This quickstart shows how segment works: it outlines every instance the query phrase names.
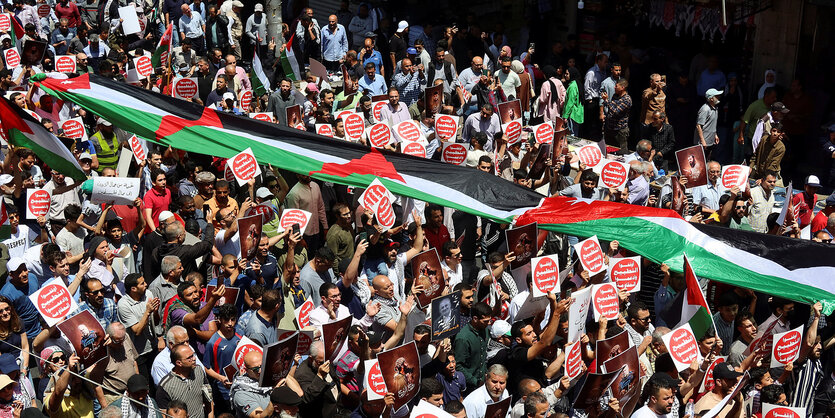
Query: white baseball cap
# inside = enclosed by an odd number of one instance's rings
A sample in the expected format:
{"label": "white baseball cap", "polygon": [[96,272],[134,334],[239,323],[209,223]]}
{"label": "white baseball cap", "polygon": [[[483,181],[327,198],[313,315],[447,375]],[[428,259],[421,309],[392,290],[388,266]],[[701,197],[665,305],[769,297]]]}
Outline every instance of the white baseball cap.
{"label": "white baseball cap", "polygon": [[4,174],[0,175],[0,186],[8,184],[12,182],[14,178],[12,175],[8,174]]}
{"label": "white baseball cap", "polygon": [[806,180],[806,185],[816,187],[821,187],[820,181],[818,177],[814,175],[809,175]]}
{"label": "white baseball cap", "polygon": [[263,5],[261,3],[257,3],[254,7],[254,11],[257,12],[263,12]]}
{"label": "white baseball cap", "polygon": [[18,271],[21,266],[25,265],[25,260],[21,257],[12,257],[7,263],[7,270],[10,272],[14,272]]}
{"label": "white baseball cap", "polygon": [[402,32],[408,28],[409,26],[409,25],[405,20],[398,22],[398,28],[396,32],[398,33]]}
{"label": "white baseball cap", "polygon": [[97,124],[99,124],[105,126],[112,126],[112,124],[108,121],[100,117],[97,120]]}
{"label": "white baseball cap", "polygon": [[274,196],[272,192],[271,192],[265,187],[259,187],[256,192],[256,197],[260,199],[266,199],[270,198]]}
{"label": "white baseball cap", "polygon": [[491,337],[495,339],[503,336],[510,336],[511,326],[507,321],[501,320],[496,320],[491,326],[490,331]]}
{"label": "white baseball cap", "polygon": [[711,88],[706,91],[705,96],[706,99],[710,99],[710,98],[715,96],[722,95],[724,91],[720,91],[714,88]]}
{"label": "white baseball cap", "polygon": [[223,94],[222,99],[225,100],[232,100],[234,101],[236,99],[234,93],[231,92],[227,92]]}

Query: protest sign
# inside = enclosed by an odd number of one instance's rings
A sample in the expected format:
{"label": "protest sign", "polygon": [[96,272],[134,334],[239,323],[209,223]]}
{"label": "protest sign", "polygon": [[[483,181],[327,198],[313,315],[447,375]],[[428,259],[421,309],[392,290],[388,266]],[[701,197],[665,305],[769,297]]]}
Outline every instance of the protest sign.
{"label": "protest sign", "polygon": [[717,364],[727,361],[727,356],[717,356],[713,361],[708,367],[703,378],[700,386],[699,393],[712,391],[715,385],[715,381],[713,376],[713,372]]}
{"label": "protest sign", "polygon": [[305,302],[302,303],[302,305],[295,309],[296,323],[299,329],[303,329],[310,325],[310,313],[315,307],[314,303],[310,297],[308,297]]}
{"label": "protest sign", "polygon": [[377,354],[381,372],[388,391],[394,394],[394,410],[398,409],[409,402],[417,393],[420,387],[421,370],[418,351],[415,342],[414,341],[404,344],[393,349]]}
{"label": "protest sign", "polygon": [[79,117],[60,121],[59,126],[63,132],[64,136],[75,139],[79,142],[83,142],[88,140],[88,135],[85,128],[82,118]]}
{"label": "protest sign", "polygon": [[238,370],[241,370],[243,364],[244,358],[246,354],[252,351],[258,352],[258,353],[263,355],[263,349],[256,343],[247,336],[243,336],[238,343],[233,353],[233,362]]}
{"label": "protest sign", "polygon": [[610,258],[609,265],[609,273],[610,277],[615,283],[618,289],[631,293],[640,291],[641,285],[641,256],[633,256],[635,257]]}
{"label": "protest sign", "polygon": [[263,227],[263,218],[261,214],[237,218],[240,249],[240,257],[246,260],[252,260],[256,256],[260,241]]}
{"label": "protest sign", "polygon": [[[315,132],[319,135],[320,135],[333,138],[334,137],[334,133],[332,125],[330,124],[324,123],[326,124],[315,124]],[[344,125],[344,120],[343,122],[343,127]]]}
{"label": "protest sign", "polygon": [[63,55],[55,57],[55,67],[56,71],[64,73],[76,73],[76,56],[72,55]]}
{"label": "protest sign", "polygon": [[8,32],[11,28],[11,21],[10,14],[8,13],[4,13],[0,14],[0,32]]}
{"label": "protest sign", "polygon": [[325,360],[335,361],[335,357],[340,351],[342,347],[345,343],[348,337],[348,332],[354,317],[350,315],[342,319],[323,324],[322,327],[322,339],[324,347]]}
{"label": "protest sign", "polygon": [[248,89],[244,89],[240,91],[238,99],[239,109],[244,112],[248,112],[253,99],[253,95],[252,90]]}
{"label": "protest sign", "polygon": [[133,4],[118,8],[118,13],[121,20],[122,28],[124,35],[129,35],[139,33],[143,30],[140,24],[135,5],[131,5]]}
{"label": "protest sign", "polygon": [[578,255],[582,266],[592,276],[604,271],[607,267],[604,261],[604,255],[596,235],[591,237],[574,245],[574,249]]}
{"label": "protest sign", "polygon": [[766,403],[762,403],[762,418],[804,418],[807,416],[805,407],[793,407]]}
{"label": "protest sign", "polygon": [[300,209],[284,209],[279,222],[278,232],[282,232],[287,229],[291,229],[294,224],[298,224],[300,232],[303,236],[312,214],[310,212]]}
{"label": "protest sign", "polygon": [[393,132],[398,142],[420,142],[425,145],[427,141],[424,137],[417,122],[413,120],[408,120],[397,123],[393,127]]}
{"label": "protest sign", "polygon": [[493,402],[489,403],[486,407],[484,417],[505,417],[507,416],[511,406],[511,397],[507,397],[497,402]]}
{"label": "protest sign", "polygon": [[596,371],[599,372],[603,371],[603,364],[607,361],[616,357],[622,353],[630,347],[630,338],[628,332],[622,331],[617,334],[602,340],[596,340],[595,345]]}
{"label": "protest sign", "polygon": [[422,286],[422,290],[417,296],[418,303],[422,307],[426,307],[435,298],[441,295],[446,287],[446,283],[436,247],[430,249],[415,255],[411,261],[411,265],[415,286]]}
{"label": "protest sign", "polygon": [[232,173],[237,181],[239,186],[242,186],[252,179],[261,174],[261,170],[257,163],[256,159],[252,151],[249,147],[233,157],[226,162],[227,167],[230,167]]}
{"label": "protest sign", "polygon": [[804,326],[802,325],[786,332],[774,334],[772,338],[771,360],[770,365],[771,368],[782,367],[795,361],[799,356],[803,337],[802,335]]}
{"label": "protest sign", "polygon": [[740,193],[745,192],[748,184],[748,176],[750,169],[748,166],[742,165],[727,165],[722,167],[721,180],[722,186],[726,189],[730,189],[735,186],[738,186]]}
{"label": "protest sign", "polygon": [[393,140],[391,130],[385,122],[380,122],[365,128],[365,136],[372,146],[376,148],[382,148],[392,143]]}
{"label": "protest sign", "polygon": [[378,360],[375,358],[364,361],[364,381],[365,383],[364,387],[367,388],[367,397],[369,401],[380,399],[384,398],[387,392],[386,386],[379,364]]}
{"label": "protest sign", "polygon": [[14,69],[20,66],[21,61],[21,57],[16,48],[12,47],[3,51],[4,59],[7,68]]}
{"label": "protest sign", "polygon": [[601,316],[605,316],[609,320],[615,320],[618,318],[619,310],[619,301],[617,287],[611,282],[609,283],[598,284],[592,286],[592,304],[594,311],[594,317],[595,321],[599,320]]}
{"label": "protest sign", "polygon": [[195,97],[198,92],[197,79],[193,77],[185,77],[174,80],[173,87],[174,97],[184,99],[190,99]]}
{"label": "protest sign", "polygon": [[107,351],[104,344],[105,340],[105,332],[101,325],[93,315],[90,310],[85,309],[65,320],[57,324],[57,327],[72,346],[80,360],[81,365],[85,368],[89,367],[107,356]]}
{"label": "protest sign", "polygon": [[620,369],[612,372],[602,374],[592,373],[588,373],[573,405],[574,409],[586,409],[599,404],[604,392],[608,390],[621,372]]}
{"label": "protest sign", "polygon": [[78,307],[62,278],[56,277],[44,283],[42,287],[28,297],[49,326],[51,327],[59,322],[72,312],[74,312]]}
{"label": "protest sign", "polygon": [[586,327],[585,325],[591,302],[591,287],[587,287],[583,289],[575,292],[570,296],[575,300],[569,307],[569,327],[566,340],[570,341],[578,341],[581,335],[585,333]]}
{"label": "protest sign", "polygon": [[409,418],[454,418],[453,415],[446,412],[442,409],[422,399],[421,399],[417,405],[412,409],[410,413]]}
{"label": "protest sign", "polygon": [[359,203],[364,207],[374,212],[376,218],[379,224],[386,230],[390,229],[394,225],[395,217],[392,206],[394,199],[393,195],[381,182],[378,178],[375,178],[366,190],[360,195]]}
{"label": "protest sign", "polygon": [[584,365],[582,358],[582,350],[584,345],[580,340],[567,345],[565,349],[566,356],[565,357],[565,374],[572,380],[578,377],[582,374]]}
{"label": "protest sign", "polygon": [[549,144],[553,142],[554,138],[554,128],[551,122],[545,122],[532,127],[535,139],[537,143],[542,144]]}
{"label": "protest sign", "polygon": [[299,337],[298,332],[290,336],[264,347],[263,354],[261,372],[259,378],[259,384],[263,387],[274,387],[280,380],[285,378],[288,374],[293,365]]}
{"label": "protest sign", "polygon": [[[215,303],[215,307],[228,303],[234,305],[237,303],[238,297],[240,293],[240,288],[236,287],[226,286],[224,288],[224,293]],[[212,284],[206,285],[206,295],[212,294],[216,289],[218,285]]]}
{"label": "protest sign", "polygon": [[272,112],[258,112],[254,113],[249,113],[249,117],[256,120],[273,123],[274,119],[274,113]]}
{"label": "protest sign", "polygon": [[696,338],[689,324],[686,324],[666,334],[662,338],[678,371],[680,372],[688,368],[693,360],[697,359],[701,362],[701,356]]}
{"label": "protest sign", "polygon": [[371,109],[372,120],[376,123],[384,122],[381,115],[382,109],[388,105],[388,96],[384,94],[385,95],[375,95],[371,97],[372,103],[372,111]]}
{"label": "protest sign", "polygon": [[612,188],[623,191],[627,182],[629,179],[629,165],[621,162],[604,159],[603,162],[595,167],[595,172],[599,173],[598,187]]}
{"label": "protest sign", "polygon": [[443,141],[454,141],[457,134],[460,120],[461,119],[457,116],[442,114],[435,114],[435,134]]}
{"label": "protest sign", "polygon": [[422,143],[418,142],[412,142],[406,143],[402,146],[401,152],[404,154],[422,158],[426,158],[426,148]]}
{"label": "protest sign", "polygon": [[262,219],[262,225],[271,222],[276,216],[276,210],[271,204],[267,203],[261,203],[263,204],[256,205],[247,210],[244,216],[261,215]]}
{"label": "protest sign", "polygon": [[140,179],[133,177],[107,177],[99,176],[92,179],[93,183],[92,194],[90,199],[91,203],[97,204],[104,203],[112,203],[118,205],[132,205],[135,200],[139,197],[140,189]]}
{"label": "protest sign", "polygon": [[134,67],[137,74],[139,78],[144,78],[150,76],[153,72],[153,66],[152,62],[151,57],[144,55],[133,59]]}
{"label": "protest sign", "polygon": [[679,174],[683,177],[687,178],[686,188],[689,189],[707,184],[707,169],[706,160],[703,147],[700,144],[677,151],[675,154],[679,170]]}
{"label": "protest sign", "polygon": [[532,258],[531,261],[532,288],[532,295],[535,297],[540,297],[559,289],[560,281],[559,272],[559,259],[557,255],[547,255],[542,257]]}
{"label": "protest sign", "polygon": [[439,341],[453,336],[459,332],[461,328],[461,320],[460,322],[461,313],[459,307],[461,292],[460,290],[446,295],[437,297],[431,301],[432,327],[432,341]]}
{"label": "protest sign", "polygon": [[458,143],[444,142],[442,145],[441,161],[456,165],[464,165],[466,160],[468,151],[466,146]]}
{"label": "protest sign", "polygon": [[143,143],[136,135],[132,135],[129,139],[129,144],[133,155],[137,163],[137,164],[141,164],[147,157],[147,153]]}
{"label": "protest sign", "polygon": [[46,216],[49,210],[51,201],[51,194],[47,191],[43,189],[37,189],[32,188],[27,189],[26,206],[26,219],[30,219],[34,220],[41,216]]}
{"label": "protest sign", "polygon": [[604,157],[600,149],[596,144],[592,144],[581,147],[576,152],[580,162],[584,164],[588,168],[594,168],[603,161]]}
{"label": "protest sign", "polygon": [[358,142],[365,131],[365,123],[362,115],[352,111],[339,112],[337,118],[343,118],[343,125],[345,133],[345,137],[352,142]]}

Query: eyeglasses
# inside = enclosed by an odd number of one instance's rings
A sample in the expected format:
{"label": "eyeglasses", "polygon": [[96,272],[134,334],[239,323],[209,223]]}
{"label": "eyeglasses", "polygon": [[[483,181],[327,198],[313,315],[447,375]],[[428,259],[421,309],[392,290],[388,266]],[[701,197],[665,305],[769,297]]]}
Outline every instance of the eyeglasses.
{"label": "eyeglasses", "polygon": [[741,209],[745,209],[745,205],[738,205],[734,207],[736,208],[735,209],[739,210]]}
{"label": "eyeglasses", "polygon": [[89,290],[88,293],[91,294],[95,295],[98,294],[103,294],[104,292],[103,288],[100,288],[96,290]]}
{"label": "eyeglasses", "polygon": [[634,318],[637,320],[643,323],[647,323],[652,319],[650,318],[652,317],[648,316],[644,318]]}
{"label": "eyeglasses", "polygon": [[459,259],[463,257],[461,252],[460,252],[456,254],[453,254],[449,257],[454,258],[459,258]]}
{"label": "eyeglasses", "polygon": [[248,371],[249,370],[256,374],[260,374],[260,373],[262,366],[256,366],[252,367],[248,367]]}
{"label": "eyeglasses", "polygon": [[55,362],[62,361],[66,361],[66,356],[62,354],[62,355],[57,356],[50,359],[52,360],[49,361]]}
{"label": "eyeglasses", "polygon": [[7,308],[0,309],[0,313],[6,313],[11,312],[11,308],[9,307],[5,307]]}

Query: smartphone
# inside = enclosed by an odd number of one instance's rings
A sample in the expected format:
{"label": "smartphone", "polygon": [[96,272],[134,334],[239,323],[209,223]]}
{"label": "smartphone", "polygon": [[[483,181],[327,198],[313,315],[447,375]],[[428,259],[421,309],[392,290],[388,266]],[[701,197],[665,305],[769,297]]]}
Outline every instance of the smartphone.
{"label": "smartphone", "polygon": [[529,45],[529,50],[535,50],[535,43],[533,42],[532,41]]}
{"label": "smartphone", "polygon": [[79,141],[77,142],[76,143],[76,150],[80,152],[84,152],[89,150],[89,141]]}
{"label": "smartphone", "polygon": [[572,294],[572,289],[570,288],[565,290],[565,299],[570,299]]}
{"label": "smartphone", "polygon": [[208,204],[204,204],[203,206],[203,210],[204,220],[208,220],[211,219],[210,214],[210,208]]}
{"label": "smartphone", "polygon": [[292,229],[293,234],[300,234],[300,226],[297,222],[296,224],[293,224]]}
{"label": "smartphone", "polygon": [[666,83],[667,80],[666,75],[661,75],[661,81],[664,83]]}
{"label": "smartphone", "polygon": [[485,68],[483,69],[482,70],[482,75],[487,76],[491,75],[489,74],[489,70]]}

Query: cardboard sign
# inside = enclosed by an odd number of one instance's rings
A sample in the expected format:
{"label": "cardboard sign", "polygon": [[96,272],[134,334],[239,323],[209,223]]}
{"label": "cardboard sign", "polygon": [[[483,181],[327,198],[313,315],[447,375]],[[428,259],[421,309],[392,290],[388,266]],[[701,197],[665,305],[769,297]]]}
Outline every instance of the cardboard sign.
{"label": "cardboard sign", "polygon": [[76,73],[76,56],[72,55],[63,55],[55,58],[55,67],[56,71],[63,73]]}
{"label": "cardboard sign", "polygon": [[380,122],[365,128],[365,136],[371,145],[376,148],[382,148],[392,143],[393,141],[391,129],[389,127],[386,123]]}
{"label": "cardboard sign", "polygon": [[707,167],[704,149],[701,145],[697,145],[674,152],[677,162],[680,176],[687,178],[686,188],[690,189],[699,186],[706,185],[708,181],[707,176]]}
{"label": "cardboard sign", "polygon": [[295,309],[296,322],[299,329],[303,329],[310,325],[310,313],[315,307],[314,303],[310,297],[308,297],[299,308]]}
{"label": "cardboard sign", "polygon": [[41,189],[36,189],[32,188],[27,190],[26,207],[26,218],[34,220],[38,217],[47,215],[50,207],[51,195],[48,191]]}
{"label": "cardboard sign", "polygon": [[174,97],[178,98],[187,99],[194,98],[198,92],[197,79],[193,77],[185,77],[174,80],[173,85],[173,89]]}
{"label": "cardboard sign", "polygon": [[278,232],[282,232],[287,229],[292,229],[294,224],[299,224],[300,233],[304,235],[312,214],[310,212],[300,209],[294,209],[284,209],[279,222]]}
{"label": "cardboard sign", "polygon": [[353,317],[350,315],[342,319],[327,323],[322,325],[322,340],[324,344],[325,352],[325,359],[333,362],[348,338],[348,333]]}
{"label": "cardboard sign", "polygon": [[29,297],[49,327],[53,326],[62,320],[68,315],[76,310],[78,306],[61,278],[56,277],[48,281],[39,289]]}
{"label": "cardboard sign", "polygon": [[681,372],[689,367],[693,360],[701,361],[702,357],[699,349],[697,340],[689,324],[686,324],[666,334],[662,338],[664,343],[676,367],[677,371]]}
{"label": "cardboard sign", "polygon": [[532,127],[535,139],[537,143],[542,144],[549,144],[553,142],[554,136],[554,129],[553,125],[549,121],[541,124]]}
{"label": "cardboard sign", "polygon": [[606,270],[607,267],[604,261],[604,255],[596,235],[589,238],[574,245],[574,248],[578,255],[582,266],[592,276]]}
{"label": "cardboard sign", "polygon": [[248,148],[226,161],[226,165],[231,168],[231,171],[237,181],[239,186],[243,186],[252,179],[261,174],[261,172],[251,148]]}
{"label": "cardboard sign", "polygon": [[565,374],[572,380],[582,375],[584,363],[582,359],[582,352],[583,344],[580,340],[567,345],[565,349],[566,356],[565,357]]}
{"label": "cardboard sign", "polygon": [[586,409],[595,405],[599,405],[600,400],[605,392],[610,388],[612,384],[618,377],[622,370],[617,370],[612,372],[603,374],[591,373],[586,374],[586,378],[572,406],[576,409]]}
{"label": "cardboard sign", "polygon": [[362,206],[373,211],[378,222],[383,229],[387,230],[394,226],[395,216],[391,205],[394,200],[394,195],[382,184],[378,178],[375,178],[369,186],[361,195],[359,201]]}
{"label": "cardboard sign", "polygon": [[113,203],[119,205],[132,205],[135,200],[139,197],[140,191],[140,179],[135,177],[106,177],[100,176],[92,179],[93,183],[92,195],[90,199],[91,203],[97,204],[104,203]]}
{"label": "cardboard sign", "polygon": [[557,255],[547,255],[541,257],[531,258],[531,264],[532,286],[532,293],[533,297],[539,297],[544,296],[551,292],[559,291],[560,282],[559,259]]}
{"label": "cardboard sign", "polygon": [[383,399],[387,393],[387,389],[378,361],[375,357],[374,359],[364,360],[364,387],[367,388],[367,397],[369,401],[380,399]]}
{"label": "cardboard sign", "polygon": [[423,290],[417,295],[417,299],[421,307],[426,307],[435,298],[441,296],[446,287],[446,283],[437,250],[436,248],[432,248],[415,255],[411,261],[411,267],[414,279],[414,286],[423,286]]}
{"label": "cardboard sign", "polygon": [[372,119],[375,123],[383,122],[381,113],[383,108],[387,107],[388,101],[388,95],[376,95],[371,97],[372,101],[372,107],[371,111]]}
{"label": "cardboard sign", "polygon": [[[467,148],[464,144],[445,142],[442,145],[441,161],[444,162],[456,165],[463,165],[465,164],[468,152]],[[437,127],[436,132],[437,134]]]}
{"label": "cardboard sign", "polygon": [[580,162],[582,162],[588,168],[592,168],[596,167],[600,163],[601,163],[604,157],[600,149],[595,143],[591,145],[587,145],[580,148],[576,152]]}
{"label": "cardboard sign", "polygon": [[735,186],[739,186],[740,193],[745,192],[748,184],[748,177],[750,169],[748,166],[742,165],[730,165],[722,167],[721,179],[721,183],[724,188],[729,189],[733,188]]}
{"label": "cardboard sign", "polygon": [[129,139],[129,144],[133,155],[138,165],[147,158],[147,154],[143,142],[136,135],[132,135]]}
{"label": "cardboard sign", "polygon": [[419,356],[415,341],[404,344],[393,349],[381,352],[377,356],[384,381],[389,392],[394,394],[394,410],[398,409],[409,402],[417,393],[420,387],[421,371]]}
{"label": "cardboard sign", "polygon": [[508,144],[510,145],[518,143],[522,140],[522,124],[521,119],[510,122],[506,124],[501,125],[502,130],[508,138]]}
{"label": "cardboard sign", "polygon": [[12,47],[3,51],[4,60],[7,68],[12,69],[16,68],[20,66],[21,58],[16,48]]}
{"label": "cardboard sign", "polygon": [[461,330],[461,314],[459,306],[460,302],[461,290],[446,295],[437,297],[431,301],[431,311],[432,341],[440,341],[446,338],[452,337]]}
{"label": "cardboard sign", "polygon": [[63,132],[64,136],[75,139],[79,142],[88,141],[88,136],[82,118],[78,117],[76,118],[60,121],[60,128]]}
{"label": "cardboard sign", "polygon": [[45,3],[42,3],[37,6],[37,13],[40,18],[43,18],[49,16],[51,9],[50,5]]}
{"label": "cardboard sign", "polygon": [[85,309],[62,322],[58,323],[56,326],[70,343],[80,359],[83,368],[89,367],[107,356],[107,351],[104,344],[105,340],[105,332],[101,325],[93,315],[90,310]]}
{"label": "cardboard sign", "polygon": [[299,333],[295,333],[290,336],[264,347],[261,370],[259,378],[259,385],[263,387],[274,387],[279,381],[287,376],[293,365],[294,358],[297,348]]}
{"label": "cardboard sign", "polygon": [[603,362],[601,367],[602,371],[607,372],[621,371],[619,375],[611,384],[610,389],[613,397],[616,398],[622,407],[621,412],[624,417],[631,416],[633,410],[637,403],[640,392],[641,382],[642,375],[637,352],[637,347],[632,346],[625,349],[619,354]]}
{"label": "cardboard sign", "polygon": [[259,112],[255,113],[249,113],[249,117],[253,119],[272,123],[274,119],[274,115],[273,112]]}
{"label": "cardboard sign", "polygon": [[777,219],[776,224],[783,227],[786,223],[786,219],[789,212],[789,208],[793,206],[792,203],[793,191],[792,182],[789,182],[785,189],[785,195],[786,197],[783,203],[783,205]]}
{"label": "cardboard sign", "polygon": [[770,367],[772,368],[785,366],[786,364],[794,362],[799,356],[800,351],[803,338],[803,332],[804,326],[803,325],[786,332],[774,334],[772,338],[771,358]]}
{"label": "cardboard sign", "polygon": [[402,153],[404,154],[422,158],[426,158],[426,149],[422,143],[418,142],[411,142],[403,145],[402,149]]}
{"label": "cardboard sign", "polygon": [[700,386],[699,393],[711,391],[715,386],[715,382],[713,374],[716,365],[723,362],[727,361],[727,356],[717,356],[714,360],[708,367],[705,373],[705,375]]}
{"label": "cardboard sign", "polygon": [[408,120],[399,123],[393,126],[393,131],[396,139],[400,142],[426,142],[426,141],[422,134],[419,126],[417,122],[413,120]]}
{"label": "cardboard sign", "polygon": [[[234,287],[228,286],[230,287],[224,287],[224,294],[216,301],[214,306],[219,306],[225,304],[236,304],[240,293],[240,288]],[[217,286],[213,284],[209,284],[206,288],[206,294],[208,295],[212,293],[216,290]]]}
{"label": "cardboard sign", "polygon": [[256,257],[263,228],[263,218],[260,214],[244,217],[238,217],[237,221],[240,249],[240,257],[250,261]]}
{"label": "cardboard sign", "polygon": [[594,311],[594,317],[595,321],[599,320],[601,316],[605,316],[608,320],[615,320],[618,318],[619,310],[619,301],[617,287],[612,283],[603,283],[603,284],[592,285],[592,304]]}
{"label": "cardboard sign", "polygon": [[122,21],[121,23],[124,35],[138,34],[142,32],[142,30],[136,8],[134,5],[128,5],[123,7],[118,7],[118,12],[119,16]]}
{"label": "cardboard sign", "polygon": [[762,418],[804,418],[807,416],[805,407],[792,407],[772,404],[766,403],[762,403]]}
{"label": "cardboard sign", "polygon": [[621,162],[604,159],[602,163],[595,167],[594,171],[599,173],[598,187],[614,188],[620,191],[623,191],[627,181],[630,167],[629,165]]}
{"label": "cardboard sign", "polygon": [[578,341],[586,329],[585,325],[591,303],[592,289],[588,287],[571,294],[574,301],[569,307],[569,328],[567,334],[567,341]]}
{"label": "cardboard sign", "polygon": [[154,68],[152,62],[151,57],[144,55],[133,59],[134,67],[139,78],[145,78],[149,76],[153,73]]}
{"label": "cardboard sign", "polygon": [[365,131],[365,123],[362,115],[352,111],[344,111],[339,114],[338,118],[342,118],[346,138],[353,142],[358,142]]}
{"label": "cardboard sign", "polygon": [[315,132],[319,135],[320,135],[332,138],[334,137],[334,132],[331,124],[330,124],[324,123],[326,124],[315,124]]}
{"label": "cardboard sign", "polygon": [[630,293],[640,291],[641,285],[641,256],[634,257],[610,258],[609,267],[610,278],[614,281],[618,289]]}
{"label": "cardboard sign", "polygon": [[453,141],[457,135],[460,118],[456,116],[441,114],[435,114],[435,125],[434,127],[436,135],[443,141]]}
{"label": "cardboard sign", "polygon": [[241,370],[243,363],[245,355],[251,351],[255,351],[263,355],[263,349],[255,342],[246,336],[243,336],[236,346],[236,347],[233,353],[233,362],[238,370]]}
{"label": "cardboard sign", "polygon": [[0,15],[0,31],[4,32],[8,32],[11,28],[11,21],[10,14],[8,13],[3,13],[1,14]]}

